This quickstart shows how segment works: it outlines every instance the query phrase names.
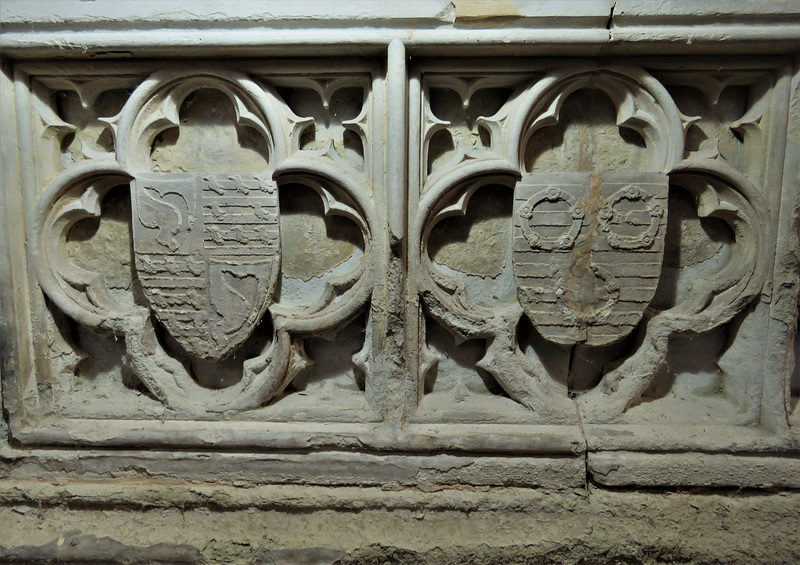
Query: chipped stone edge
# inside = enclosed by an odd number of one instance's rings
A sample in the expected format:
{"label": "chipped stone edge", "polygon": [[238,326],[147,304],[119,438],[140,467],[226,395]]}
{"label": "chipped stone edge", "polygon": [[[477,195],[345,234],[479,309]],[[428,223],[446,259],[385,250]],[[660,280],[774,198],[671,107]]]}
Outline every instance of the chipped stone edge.
{"label": "chipped stone edge", "polygon": [[795,454],[784,457],[697,453],[671,453],[663,454],[624,452],[590,452],[587,457],[587,468],[592,481],[597,484],[610,487],[635,486],[663,487],[692,485],[696,486],[719,487],[736,485],[741,488],[800,488],[800,458]]}
{"label": "chipped stone edge", "polygon": [[[76,482],[29,480],[0,482],[0,505],[56,505],[77,508],[86,507],[99,508],[123,505],[139,509],[179,507],[185,509],[211,507],[222,509],[250,509],[288,511],[334,509],[352,511],[398,509],[421,509],[447,511],[489,511],[507,508],[509,498],[514,499],[516,507],[522,510],[537,510],[554,490],[513,487],[468,488],[446,488],[396,489],[389,485],[381,487],[347,486],[334,487],[306,485],[300,494],[294,485],[222,485],[215,483],[188,483],[148,481],[94,481]],[[565,485],[566,490],[573,489]]]}

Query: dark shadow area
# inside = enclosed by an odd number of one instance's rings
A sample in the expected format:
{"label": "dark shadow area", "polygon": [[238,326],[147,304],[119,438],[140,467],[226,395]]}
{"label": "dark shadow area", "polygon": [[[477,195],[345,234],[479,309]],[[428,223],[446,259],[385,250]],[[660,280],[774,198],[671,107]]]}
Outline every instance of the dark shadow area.
{"label": "dark shadow area", "polygon": [[562,385],[568,386],[568,381],[570,362],[570,348],[546,340],[536,329],[529,320],[528,316],[523,314],[517,326],[517,339],[519,348],[525,355],[537,357],[545,367],[549,376]]}
{"label": "dark shadow area", "polygon": [[478,117],[489,117],[495,114],[509,98],[512,92],[511,88],[488,88],[479,90],[472,94],[466,107],[458,93],[450,89],[436,88],[430,88],[430,109],[438,119],[450,122],[453,126],[462,125],[471,130],[476,126]]}
{"label": "dark shadow area", "polygon": [[314,336],[304,339],[304,345],[305,353],[314,364],[302,371],[293,379],[287,390],[300,392],[321,385],[324,381],[335,380],[338,388],[342,388],[361,391],[365,390],[365,376],[362,371],[355,367],[352,360],[353,356],[364,347],[366,320],[365,314],[361,314],[343,328],[334,336],[327,338]]}
{"label": "dark shadow area", "polygon": [[447,155],[451,153],[455,150],[455,145],[451,133],[447,130],[440,130],[433,134],[429,142],[428,151],[428,161],[427,174],[431,174],[435,165]]}

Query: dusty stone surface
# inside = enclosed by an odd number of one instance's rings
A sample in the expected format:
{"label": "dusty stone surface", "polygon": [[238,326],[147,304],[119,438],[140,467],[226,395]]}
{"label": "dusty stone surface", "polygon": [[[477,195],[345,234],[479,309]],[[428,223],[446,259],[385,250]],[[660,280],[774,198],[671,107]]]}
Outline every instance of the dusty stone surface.
{"label": "dusty stone surface", "polygon": [[486,187],[472,201],[468,214],[463,220],[456,218],[438,224],[431,234],[431,256],[434,261],[456,271],[481,277],[495,278],[501,273],[508,258],[511,245],[511,231],[508,220],[510,212],[507,200],[501,197],[505,189],[501,187]]}
{"label": "dusty stone surface", "polygon": [[[524,422],[555,426],[669,424],[681,439],[680,425],[758,426],[781,449],[793,450],[795,439],[777,415],[793,403],[789,366],[773,371],[772,385],[789,382],[789,402],[761,393],[767,354],[754,334],[767,335],[773,320],[792,325],[795,298],[771,268],[792,253],[783,219],[787,211],[779,184],[788,116],[794,106],[783,86],[790,72],[776,60],[644,58],[636,62],[570,59],[532,64],[486,59],[457,68],[445,60],[409,60],[401,43],[393,43],[386,78],[372,60],[295,61],[202,61],[173,65],[144,61],[64,67],[45,62],[30,68],[32,89],[20,111],[31,116],[36,179],[19,177],[34,186],[21,197],[30,244],[16,261],[33,273],[29,329],[20,326],[25,347],[50,351],[34,361],[33,381],[12,380],[9,415],[26,441],[113,445],[131,419],[144,424],[155,441],[173,442],[150,427],[160,418],[186,422],[182,430],[199,445],[228,436],[197,421],[274,422],[291,438],[294,422],[313,423],[303,437],[327,436],[332,446],[362,444],[383,449],[432,443],[405,424],[440,422],[470,443],[500,436],[524,445],[526,431],[502,426]],[[323,427],[346,423],[382,422],[383,429]],[[105,417],[110,427],[94,430],[82,418]],[[228,433],[255,437],[256,429],[236,425]]]}
{"label": "dusty stone surface", "polygon": [[123,186],[115,190],[103,204],[104,208],[100,220],[88,219],[73,225],[66,242],[66,253],[74,263],[83,269],[104,272],[110,289],[114,291],[126,291],[132,293],[133,280],[131,269],[133,259],[131,255],[132,248],[129,222],[131,207],[129,191]]}
{"label": "dusty stone surface", "polygon": [[360,235],[352,223],[341,217],[324,217],[322,202],[317,195],[301,185],[287,187],[286,205],[282,206],[281,223],[282,238],[285,249],[282,272],[285,277],[308,281],[316,277],[322,277],[352,257],[363,245]]}
{"label": "dusty stone surface", "polygon": [[266,140],[253,127],[238,126],[234,108],[230,99],[219,90],[201,89],[190,94],[183,102],[179,111],[179,126],[160,132],[153,142],[150,157],[152,170],[159,172],[227,172],[231,171],[256,172],[266,169],[269,155]]}
{"label": "dusty stone surface", "polygon": [[[171,552],[175,562],[248,564],[253,563],[527,563],[566,564],[589,563],[630,563],[643,564],[794,563],[800,556],[800,545],[795,534],[800,521],[797,493],[774,493],[754,491],[634,492],[607,491],[593,487],[572,491],[545,491],[533,489],[445,490],[427,493],[412,490],[391,492],[374,489],[257,488],[171,487],[174,499],[165,491],[155,499],[143,485],[129,510],[114,509],[113,502],[96,508],[97,501],[85,506],[69,495],[69,485],[40,488],[54,498],[41,507],[35,499],[0,511],[7,526],[3,539],[4,555],[82,555],[91,555],[90,548],[113,547],[121,555],[158,562]],[[64,548],[53,553],[40,549],[45,545]],[[110,485],[97,484],[95,498]],[[19,500],[6,490],[4,500]]]}
{"label": "dusty stone surface", "polygon": [[0,561],[14,563],[706,563],[792,563],[800,561],[800,371],[796,364],[800,250],[798,8],[789,2],[755,2],[732,7],[594,0],[581,3],[423,0],[410,3],[312,3],[310,14],[285,1],[256,14],[231,1],[173,9],[131,0],[114,5],[5,1],[0,8],[2,126],[0,141],[0,400]]}
{"label": "dusty stone surface", "polygon": [[644,170],[645,143],[638,132],[617,125],[616,110],[608,96],[601,92],[587,89],[574,93],[565,100],[558,124],[539,131],[530,141],[525,149],[526,168],[531,172],[550,172],[575,170],[580,172],[634,170]]}
{"label": "dusty stone surface", "polygon": [[[572,60],[526,67],[512,62],[497,70],[484,60],[458,70],[444,62],[421,62],[414,92],[420,123],[408,145],[420,149],[413,194],[381,164],[405,162],[404,153],[381,142],[403,138],[408,109],[391,85],[406,83],[409,62],[392,54],[392,80],[384,82],[370,62],[333,65],[281,61],[272,72],[253,62],[168,66],[141,61],[124,66],[91,64],[92,79],[76,68],[35,67],[29,108],[37,150],[33,163],[49,183],[32,187],[23,200],[31,245],[19,260],[33,268],[32,323],[25,347],[52,349],[37,359],[34,382],[14,381],[21,403],[9,412],[33,439],[38,417],[73,420],[95,416],[152,421],[160,417],[187,421],[186,433],[218,438],[218,431],[192,430],[192,420],[381,422],[400,430],[423,404],[426,422],[502,424],[493,411],[544,424],[681,422],[768,426],[778,448],[792,449],[791,433],[757,414],[778,414],[789,402],[760,394],[759,358],[742,370],[727,351],[759,351],[751,336],[776,320],[790,324],[796,310],[765,316],[753,304],[796,300],[789,290],[772,284],[774,260],[791,252],[784,228],[769,227],[786,214],[774,165],[790,104],[772,80],[789,72],[772,60],[744,64],[732,57],[698,67],[688,59],[644,59],[636,65]],[[313,340],[337,340],[351,361],[326,364],[325,353]],[[308,398],[312,362],[330,379]],[[452,345],[426,333],[435,323],[453,337]],[[112,442],[120,430],[97,430],[98,443]],[[498,429],[498,433],[524,441],[524,431]],[[679,358],[697,356],[705,346],[706,359],[688,364]],[[382,350],[388,334],[397,339],[390,354]],[[94,148],[76,159],[75,142]],[[787,381],[790,371],[784,367],[773,379]],[[391,386],[402,373],[404,392]],[[338,401],[348,416],[333,417]],[[344,437],[331,427],[332,445]],[[92,395],[110,399],[95,407]]]}

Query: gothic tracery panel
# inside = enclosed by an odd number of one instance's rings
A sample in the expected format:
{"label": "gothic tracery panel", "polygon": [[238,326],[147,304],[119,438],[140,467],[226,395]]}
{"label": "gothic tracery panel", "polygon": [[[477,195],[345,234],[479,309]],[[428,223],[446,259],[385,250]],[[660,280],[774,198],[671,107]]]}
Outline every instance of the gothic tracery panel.
{"label": "gothic tracery panel", "polygon": [[[779,62],[722,59],[710,67],[684,64],[682,59],[471,61],[456,65],[443,59],[400,60],[409,77],[372,60],[257,60],[179,65],[155,62],[20,67],[17,104],[36,165],[21,171],[28,297],[30,364],[4,387],[13,437],[24,444],[226,446],[234,448],[502,452],[577,458],[592,450],[652,451],[689,450],[728,451],[791,450],[796,409],[796,375],[779,373],[770,357],[776,250],[787,203],[781,187],[781,99],[786,80]],[[409,79],[400,90],[392,75]]]}
{"label": "gothic tracery panel", "polygon": [[[412,420],[437,421],[458,411],[486,425],[504,421],[525,406],[529,421],[568,424],[578,415],[592,445],[689,446],[695,425],[751,425],[759,419],[761,376],[755,360],[742,358],[760,339],[752,330],[759,322],[763,292],[769,292],[770,250],[775,237],[770,216],[771,180],[763,174],[764,110],[770,96],[770,73],[754,69],[682,72],[631,65],[566,65],[542,63],[500,71],[479,66],[442,71],[442,66],[418,67],[421,86],[420,147],[419,199],[413,214],[412,253],[419,253],[417,292],[427,322],[420,325],[420,372]],[[441,170],[441,143],[430,132],[456,128],[434,111],[444,84],[484,133],[482,142],[452,147],[449,168]],[[514,87],[504,99],[490,108],[472,98],[482,81]],[[472,372],[487,386],[452,388],[448,395],[434,385]],[[614,436],[620,429],[637,430],[643,438],[631,443]],[[442,330],[456,340],[449,350],[442,347]],[[648,426],[673,426],[670,439]]]}
{"label": "gothic tracery panel", "polygon": [[[58,416],[124,418],[136,417],[203,418],[236,415],[251,419],[287,419],[279,401],[292,397],[292,419],[370,420],[378,417],[380,404],[358,363],[358,354],[371,345],[364,340],[370,301],[380,263],[375,248],[381,239],[367,155],[362,143],[358,160],[347,159],[341,139],[310,148],[298,142],[308,128],[341,120],[341,101],[329,106],[327,98],[348,89],[346,130],[363,137],[371,126],[370,68],[355,76],[335,72],[269,75],[210,66],[189,71],[165,69],[130,77],[124,74],[85,79],[63,76],[35,78],[34,125],[42,136],[42,159],[61,150],[52,170],[57,173],[37,197],[29,222],[32,264],[49,309],[37,322],[62,360],[39,378],[39,388]],[[337,364],[338,374],[316,368],[303,342],[320,335],[351,351],[350,362]],[[325,99],[312,117],[298,116],[276,87],[296,84],[321,92]],[[112,398],[108,405],[92,405],[99,388]],[[104,107],[97,101],[110,92],[114,97]],[[291,384],[300,375],[301,389]],[[345,330],[355,323],[362,331]],[[114,102],[114,113],[103,109]]]}

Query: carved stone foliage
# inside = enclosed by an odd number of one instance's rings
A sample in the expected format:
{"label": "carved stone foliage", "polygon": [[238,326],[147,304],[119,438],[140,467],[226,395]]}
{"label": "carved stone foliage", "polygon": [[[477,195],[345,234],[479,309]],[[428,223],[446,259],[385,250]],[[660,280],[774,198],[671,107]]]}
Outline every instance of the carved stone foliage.
{"label": "carved stone foliage", "polygon": [[[745,423],[759,407],[740,395],[741,386],[758,387],[758,374],[743,375],[727,361],[755,337],[732,334],[738,324],[746,323],[769,278],[773,233],[765,180],[742,153],[741,144],[757,146],[769,82],[766,73],[708,73],[704,81],[692,82],[692,74],[661,70],[656,75],[635,65],[555,66],[466,77],[421,67],[421,157],[426,166],[419,176],[419,196],[411,245],[421,267],[416,287],[428,321],[420,327],[420,374],[415,418],[422,421],[441,418],[441,402],[459,406],[479,421],[493,421],[500,410],[512,421],[569,422],[577,415],[585,424],[664,422],[679,424],[712,421],[719,424]],[[468,113],[476,102],[470,121],[479,127],[481,143],[455,143],[447,169],[440,165],[442,151],[433,131],[446,131],[456,140],[455,126],[434,111],[442,88]],[[687,388],[681,368],[681,355],[701,355],[685,348],[688,340],[703,344],[710,371]],[[487,386],[444,389],[435,383],[448,381],[458,350],[472,352],[459,371],[478,373]],[[476,94],[487,84],[508,86],[506,97],[487,107]],[[685,96],[674,84],[690,84],[699,96]],[[444,328],[455,341],[445,348],[438,328]],[[525,415],[507,403],[509,398],[530,411]],[[494,206],[492,217],[481,211]]]}
{"label": "carved stone foliage", "polygon": [[[87,358],[102,357],[138,395],[133,403],[143,414],[163,406],[171,417],[210,417],[256,409],[297,393],[291,382],[300,374],[305,387],[314,380],[304,341],[319,335],[336,341],[338,332],[353,322],[363,326],[379,267],[374,247],[381,234],[362,142],[357,159],[346,159],[340,128],[363,137],[371,125],[369,74],[270,75],[212,66],[142,73],[136,82],[127,75],[86,78],[63,76],[38,78],[33,118],[43,124],[42,137],[62,152],[60,172],[38,195],[29,221],[30,261],[52,312],[41,328],[60,340],[65,355],[77,355],[76,376]],[[351,419],[371,418],[379,404],[352,358],[338,382],[347,392]],[[306,131],[339,122],[339,139],[311,148],[300,142]],[[309,116],[297,116],[290,88],[319,93],[323,102]],[[111,201],[125,209],[119,220],[128,227],[109,234],[104,230]],[[107,259],[125,257],[115,278],[102,260],[81,264],[86,257],[96,257],[99,237]],[[108,92],[115,93],[115,113],[101,111],[98,100]],[[343,121],[337,96],[348,88],[347,110],[355,115]],[[370,345],[362,336],[351,357]],[[359,341],[358,334],[347,333],[346,348]],[[105,344],[110,348],[99,356],[87,351]],[[116,394],[125,399],[123,382],[116,380]]]}

